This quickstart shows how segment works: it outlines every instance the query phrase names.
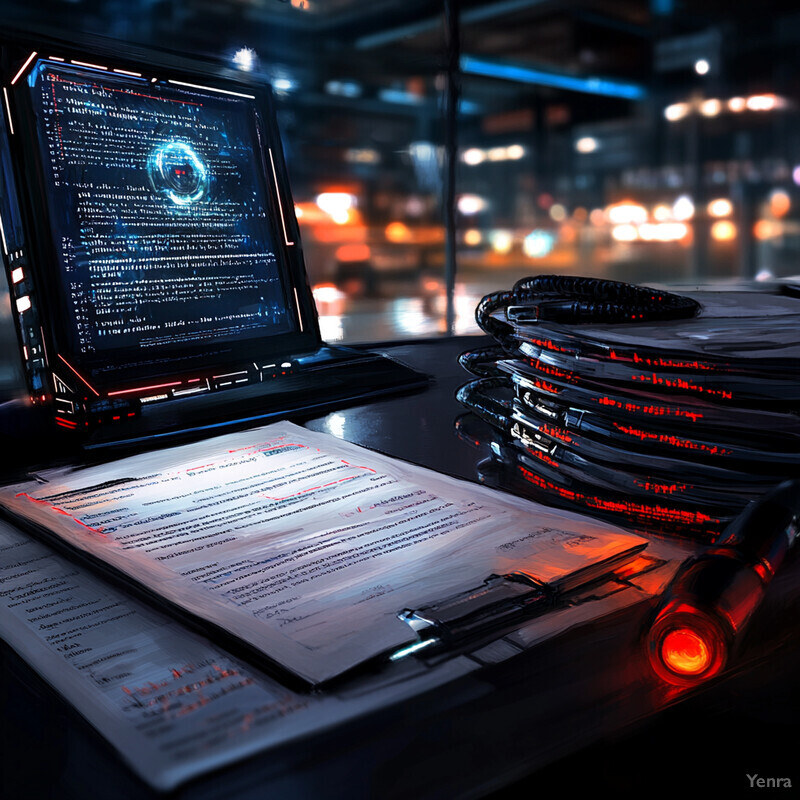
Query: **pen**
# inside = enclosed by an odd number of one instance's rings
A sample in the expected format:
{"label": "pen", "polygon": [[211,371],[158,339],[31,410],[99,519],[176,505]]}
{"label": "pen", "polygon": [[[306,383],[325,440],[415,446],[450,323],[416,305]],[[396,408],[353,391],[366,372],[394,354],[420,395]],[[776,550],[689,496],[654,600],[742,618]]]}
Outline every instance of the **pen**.
{"label": "pen", "polygon": [[482,585],[453,595],[440,601],[415,609],[403,609],[397,617],[410,626],[419,636],[419,641],[395,651],[389,658],[393,662],[425,649],[429,650],[437,646],[451,648],[494,629],[508,626],[552,604],[553,594],[534,579],[524,573],[513,573],[504,576],[490,575]]}

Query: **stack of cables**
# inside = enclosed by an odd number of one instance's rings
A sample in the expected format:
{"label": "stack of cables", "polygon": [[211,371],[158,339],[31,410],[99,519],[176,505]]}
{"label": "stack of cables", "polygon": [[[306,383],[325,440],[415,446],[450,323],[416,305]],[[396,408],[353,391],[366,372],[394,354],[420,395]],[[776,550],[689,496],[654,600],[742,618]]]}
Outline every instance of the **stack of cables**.
{"label": "stack of cables", "polygon": [[562,276],[539,276],[521,280],[510,290],[485,296],[476,310],[477,323],[497,344],[462,354],[460,364],[478,377],[460,388],[457,397],[468,409],[490,425],[495,472],[499,469],[506,486],[544,501],[590,513],[643,531],[685,535],[711,542],[748,502],[785,479],[800,477],[800,303],[796,286],[784,286],[768,290],[697,291],[688,296],[612,281]]}

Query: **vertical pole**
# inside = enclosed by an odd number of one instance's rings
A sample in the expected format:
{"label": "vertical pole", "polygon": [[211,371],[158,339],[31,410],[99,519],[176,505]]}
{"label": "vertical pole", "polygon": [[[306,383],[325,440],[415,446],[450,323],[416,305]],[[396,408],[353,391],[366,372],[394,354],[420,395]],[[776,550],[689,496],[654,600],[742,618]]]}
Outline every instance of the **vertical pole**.
{"label": "vertical pole", "polygon": [[731,188],[731,193],[736,211],[738,234],[738,277],[753,280],[758,270],[756,244],[753,231],[757,215],[757,209],[756,194],[753,189],[746,181],[745,176],[739,176]]}
{"label": "vertical pole", "polygon": [[453,335],[455,328],[455,310],[454,299],[456,268],[456,174],[458,151],[458,105],[460,90],[460,41],[459,10],[460,0],[444,0],[445,47],[447,60],[445,106],[444,104],[445,121],[444,142],[445,146],[443,196],[445,235],[446,326],[448,335]]}
{"label": "vertical pole", "polygon": [[690,172],[689,193],[696,209],[691,223],[693,230],[692,244],[689,252],[690,270],[690,275],[693,280],[702,280],[707,278],[709,274],[708,263],[708,243],[709,227],[705,218],[705,192],[702,155],[701,121],[699,113],[692,113],[687,121],[687,160]]}

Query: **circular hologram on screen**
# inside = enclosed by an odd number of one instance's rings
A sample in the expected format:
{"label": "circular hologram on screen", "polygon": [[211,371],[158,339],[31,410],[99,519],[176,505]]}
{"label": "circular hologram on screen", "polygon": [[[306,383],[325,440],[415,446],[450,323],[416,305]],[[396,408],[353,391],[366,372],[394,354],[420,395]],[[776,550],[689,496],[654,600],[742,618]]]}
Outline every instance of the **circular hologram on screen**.
{"label": "circular hologram on screen", "polygon": [[167,197],[174,203],[181,206],[186,206],[201,200],[209,188],[210,177],[208,169],[197,153],[189,144],[179,141],[171,141],[160,145],[152,152],[148,160],[148,172],[154,189]]}

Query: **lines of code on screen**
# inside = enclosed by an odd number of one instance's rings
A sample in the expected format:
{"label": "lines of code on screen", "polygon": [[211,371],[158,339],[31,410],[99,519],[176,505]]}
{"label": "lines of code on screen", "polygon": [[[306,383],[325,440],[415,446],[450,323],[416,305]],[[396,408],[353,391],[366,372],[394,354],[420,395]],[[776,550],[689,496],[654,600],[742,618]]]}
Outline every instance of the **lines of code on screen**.
{"label": "lines of code on screen", "polygon": [[269,206],[256,129],[254,101],[42,62],[29,76],[48,190],[49,214],[74,341],[80,353],[88,357],[113,350],[115,358],[154,356],[168,348],[250,339],[292,331],[269,222]]}

